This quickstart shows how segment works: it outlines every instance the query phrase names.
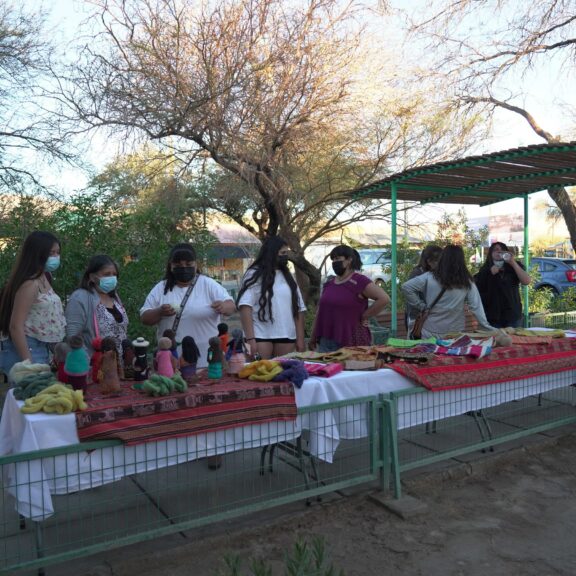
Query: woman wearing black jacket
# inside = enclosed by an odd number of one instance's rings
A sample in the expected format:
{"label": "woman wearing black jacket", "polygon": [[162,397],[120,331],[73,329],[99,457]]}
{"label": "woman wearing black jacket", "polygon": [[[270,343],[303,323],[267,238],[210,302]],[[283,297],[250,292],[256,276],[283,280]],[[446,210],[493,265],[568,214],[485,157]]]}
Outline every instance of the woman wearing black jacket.
{"label": "woman wearing black jacket", "polygon": [[531,278],[522,265],[516,261],[513,254],[503,242],[495,242],[490,246],[486,260],[480,270],[474,277],[480,294],[487,319],[491,325],[498,328],[511,327],[517,327],[522,325],[522,306],[519,288],[520,284],[529,286]]}

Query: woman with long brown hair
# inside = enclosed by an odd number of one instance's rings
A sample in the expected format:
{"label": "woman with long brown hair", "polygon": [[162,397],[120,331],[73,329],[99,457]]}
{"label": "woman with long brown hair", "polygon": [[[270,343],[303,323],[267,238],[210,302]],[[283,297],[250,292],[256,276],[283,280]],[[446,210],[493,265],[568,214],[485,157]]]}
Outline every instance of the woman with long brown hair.
{"label": "woman with long brown hair", "polygon": [[443,249],[436,269],[420,275],[408,281],[402,285],[402,291],[409,306],[421,312],[429,309],[429,314],[423,326],[422,337],[439,336],[449,333],[462,332],[465,327],[465,304],[474,315],[482,329],[487,330],[495,329],[487,322],[479,292],[467,267],[462,246],[448,245]]}
{"label": "woman with long brown hair", "polygon": [[7,281],[2,290],[0,298],[0,370],[7,375],[14,364],[27,359],[34,363],[49,363],[51,346],[63,340],[65,336],[65,320],[62,302],[52,288],[48,276],[58,268],[60,263],[60,242],[52,233],[43,231],[35,231],[28,235],[23,244]]}

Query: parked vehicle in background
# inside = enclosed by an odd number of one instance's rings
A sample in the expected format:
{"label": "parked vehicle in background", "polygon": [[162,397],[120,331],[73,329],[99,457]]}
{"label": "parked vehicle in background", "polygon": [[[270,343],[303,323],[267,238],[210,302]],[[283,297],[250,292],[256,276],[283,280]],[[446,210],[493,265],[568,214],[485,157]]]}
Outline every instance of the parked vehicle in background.
{"label": "parked vehicle in background", "polygon": [[381,287],[384,287],[386,282],[389,282],[391,277],[391,252],[387,249],[358,249],[362,262],[362,269],[361,273],[370,278],[376,284]]}
{"label": "parked vehicle in background", "polygon": [[536,265],[541,276],[534,286],[537,289],[549,289],[556,295],[561,294],[570,287],[576,287],[576,259],[565,259],[546,257],[533,257],[530,265],[533,269]]}

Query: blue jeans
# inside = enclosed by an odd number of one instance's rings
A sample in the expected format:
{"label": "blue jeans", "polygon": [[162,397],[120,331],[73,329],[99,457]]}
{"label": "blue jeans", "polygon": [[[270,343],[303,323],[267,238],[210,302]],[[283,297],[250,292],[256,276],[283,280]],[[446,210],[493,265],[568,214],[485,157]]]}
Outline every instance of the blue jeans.
{"label": "blue jeans", "polygon": [[[12,341],[9,339],[0,341],[0,372],[2,372],[7,376],[15,363],[22,361],[22,359],[16,350]],[[27,343],[31,354],[31,359],[32,363],[48,364],[50,355],[49,350],[50,344],[38,340],[32,337],[26,336]]]}
{"label": "blue jeans", "polygon": [[343,347],[339,343],[333,340],[324,337],[320,337],[316,349],[317,352],[326,353],[333,352]]}

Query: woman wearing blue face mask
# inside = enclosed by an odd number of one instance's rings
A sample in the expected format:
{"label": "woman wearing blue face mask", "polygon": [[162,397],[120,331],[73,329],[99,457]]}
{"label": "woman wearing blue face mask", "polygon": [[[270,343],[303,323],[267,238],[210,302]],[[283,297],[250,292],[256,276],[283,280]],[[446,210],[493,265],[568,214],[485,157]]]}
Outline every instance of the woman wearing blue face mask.
{"label": "woman wearing blue face mask", "polygon": [[67,336],[81,335],[87,350],[91,355],[94,349],[93,344],[93,339],[110,337],[115,341],[119,359],[122,358],[122,342],[127,336],[128,316],[117,293],[118,277],[118,266],[108,255],[97,255],[91,258],[81,280],[79,289],[72,293],[66,307],[66,332]]}
{"label": "woman wearing blue face mask", "polygon": [[60,242],[52,233],[41,231],[34,231],[26,238],[21,248],[10,275],[0,294],[0,370],[7,375],[14,364],[27,359],[34,363],[48,363],[50,346],[63,340],[65,333],[65,320],[61,300],[52,288],[48,277],[60,266]]}

